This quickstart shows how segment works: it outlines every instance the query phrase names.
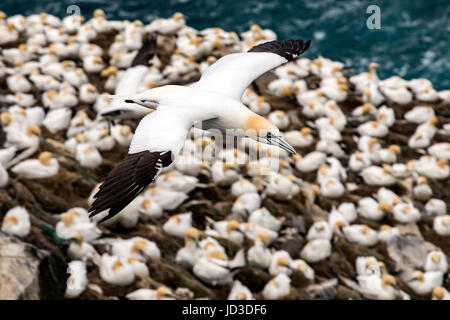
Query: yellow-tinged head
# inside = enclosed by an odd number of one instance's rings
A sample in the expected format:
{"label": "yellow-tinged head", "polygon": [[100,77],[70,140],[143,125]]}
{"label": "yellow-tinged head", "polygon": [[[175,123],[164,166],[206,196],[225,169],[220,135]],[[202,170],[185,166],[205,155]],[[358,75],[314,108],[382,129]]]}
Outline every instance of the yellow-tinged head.
{"label": "yellow-tinged head", "polygon": [[228,260],[228,258],[226,254],[221,250],[212,250],[208,255],[209,258],[221,260]]}
{"label": "yellow-tinged head", "polygon": [[239,230],[240,224],[239,222],[235,220],[232,220],[228,222],[226,228],[227,232],[230,232]]}
{"label": "yellow-tinged head", "polygon": [[39,159],[40,163],[44,165],[48,165],[50,162],[51,157],[51,153],[49,152],[42,152],[41,154],[40,152]]}
{"label": "yellow-tinged head", "polygon": [[268,232],[263,230],[263,231],[258,232],[255,238],[258,240],[260,240],[263,244],[268,245],[270,242],[270,236]]}
{"label": "yellow-tinged head", "polygon": [[378,206],[379,209],[384,211],[387,212],[391,212],[392,208],[392,207],[389,203],[385,202],[380,202]]}
{"label": "yellow-tinged head", "polygon": [[10,216],[9,216],[4,219],[4,223],[7,224],[17,224],[18,221],[16,217],[12,215]]}
{"label": "yellow-tinged head", "polygon": [[0,116],[0,121],[1,119],[2,124],[7,125],[12,121],[12,117],[10,113],[6,112],[2,112]]}
{"label": "yellow-tinged head", "polygon": [[28,126],[28,127],[26,131],[27,135],[30,136],[34,134],[39,135],[41,132],[40,128],[36,125],[32,125]]}
{"label": "yellow-tinged head", "polygon": [[173,297],[172,291],[167,287],[165,286],[160,286],[156,291],[156,297],[157,299],[161,299],[171,297]]}
{"label": "yellow-tinged head", "polygon": [[442,300],[444,297],[444,289],[440,286],[438,286],[433,289],[432,294],[433,298],[435,298],[439,300]]}
{"label": "yellow-tinged head", "polygon": [[413,274],[413,280],[416,280],[422,282],[424,281],[424,273],[420,271],[415,271]]}
{"label": "yellow-tinged head", "polygon": [[438,253],[436,252],[432,254],[431,259],[434,263],[439,263],[441,260],[441,255]]}
{"label": "yellow-tinged head", "polygon": [[386,274],[382,276],[382,284],[385,285],[395,285],[396,283],[395,277],[391,276],[393,275]]}
{"label": "yellow-tinged head", "polygon": [[185,241],[187,242],[189,240],[197,241],[199,239],[200,235],[200,231],[196,228],[192,227],[187,230],[185,234]]}
{"label": "yellow-tinged head", "polygon": [[276,262],[278,266],[283,266],[288,267],[290,264],[289,259],[286,257],[279,257]]}
{"label": "yellow-tinged head", "polygon": [[184,18],[184,15],[182,14],[183,13],[177,12],[173,14],[173,18],[175,21],[179,21]]}
{"label": "yellow-tinged head", "polygon": [[131,248],[132,251],[139,251],[144,250],[147,246],[147,244],[145,240],[139,240],[134,242]]}

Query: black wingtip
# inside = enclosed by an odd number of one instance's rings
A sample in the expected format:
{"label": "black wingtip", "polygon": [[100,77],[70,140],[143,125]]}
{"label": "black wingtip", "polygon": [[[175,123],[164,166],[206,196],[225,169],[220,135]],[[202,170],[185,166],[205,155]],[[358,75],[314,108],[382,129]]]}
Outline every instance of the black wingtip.
{"label": "black wingtip", "polygon": [[306,51],[309,47],[311,43],[311,40],[304,41],[300,39],[296,40],[291,39],[289,40],[276,40],[263,43],[252,48],[247,52],[269,52],[277,54],[283,57],[289,61],[291,61]]}
{"label": "black wingtip", "polygon": [[124,102],[127,103],[134,103],[134,101],[130,99],[125,99]]}
{"label": "black wingtip", "polygon": [[108,215],[99,220],[99,224],[113,217],[123,210],[131,202],[152,182],[159,173],[162,168],[168,166],[172,161],[171,152],[156,152],[145,151],[133,154],[130,154],[115,167],[100,186],[98,191],[94,196],[94,201],[88,211],[91,218],[102,212],[108,211]]}
{"label": "black wingtip", "polygon": [[132,62],[131,66],[133,67],[139,65],[150,66],[150,61],[156,53],[157,51],[157,42],[156,35],[152,34],[149,40],[145,41],[135,57]]}

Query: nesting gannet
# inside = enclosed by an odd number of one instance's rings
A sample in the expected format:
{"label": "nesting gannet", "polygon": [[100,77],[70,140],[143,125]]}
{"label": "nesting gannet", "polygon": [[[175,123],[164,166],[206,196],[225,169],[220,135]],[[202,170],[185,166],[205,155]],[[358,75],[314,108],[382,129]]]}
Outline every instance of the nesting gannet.
{"label": "nesting gannet", "polygon": [[112,242],[111,249],[112,253],[117,256],[125,259],[132,258],[142,262],[146,262],[150,258],[154,258],[159,259],[161,255],[160,251],[156,244],[153,242],[141,237],[135,237],[125,240],[119,239]]}
{"label": "nesting gannet", "polygon": [[337,211],[338,212],[342,215],[345,220],[349,223],[353,222],[357,217],[357,211],[355,206],[354,203],[348,202],[343,202],[338,206]]}
{"label": "nesting gannet", "polygon": [[363,217],[372,220],[379,221],[383,219],[386,213],[391,212],[392,208],[390,204],[386,202],[382,202],[378,203],[377,201],[370,197],[366,197],[358,200],[358,214]]}
{"label": "nesting gannet", "polygon": [[[243,105],[240,101],[244,91],[253,80],[268,70],[292,60],[308,49],[311,41],[291,40],[267,42],[254,47],[246,53],[234,53],[221,58],[204,72],[200,80],[188,87],[171,85],[155,88],[138,95],[122,97],[125,101],[139,104],[157,110],[145,117],[140,123],[132,140],[128,157],[113,170],[103,183],[90,210],[93,216],[109,208],[109,215],[102,219],[108,219],[116,214],[147,187],[159,173],[163,167],[170,165],[176,157],[184,144],[188,131],[195,122],[202,121],[202,129],[217,128],[228,134],[246,136],[267,144],[272,144],[292,153],[296,152],[280,135],[278,128]],[[248,70],[247,76],[242,75],[242,70]],[[233,133],[226,129],[234,129]]]}
{"label": "nesting gannet", "polygon": [[381,241],[388,242],[392,237],[399,236],[400,234],[400,230],[396,227],[392,227],[388,225],[382,225],[379,230],[378,233],[378,240]]}
{"label": "nesting gannet", "polygon": [[381,277],[378,275],[361,275],[357,277],[358,281],[359,290],[366,298],[380,300],[395,300],[400,295],[396,287],[396,280],[392,275],[386,274]]}
{"label": "nesting gannet", "polygon": [[410,203],[406,203],[403,202],[396,204],[392,209],[393,218],[397,221],[401,223],[405,223],[416,222],[420,220],[421,216],[420,211],[416,208]]}
{"label": "nesting gannet", "polygon": [[179,249],[174,260],[181,265],[187,266],[188,268],[192,268],[203,254],[202,250],[199,245],[200,231],[195,228],[191,228],[186,231],[184,238],[184,242],[185,244],[183,248]]}
{"label": "nesting gannet", "polygon": [[232,210],[233,213],[239,213],[252,212],[260,208],[262,199],[261,200],[261,196],[257,193],[245,193],[237,198],[233,205]]}
{"label": "nesting gannet", "polygon": [[72,112],[70,109],[62,108],[60,109],[50,110],[46,115],[44,121],[41,123],[52,133],[56,133],[57,131],[67,129],[70,123]]}
{"label": "nesting gannet", "polygon": [[272,255],[271,251],[267,247],[271,240],[269,233],[265,231],[260,231],[255,238],[255,244],[248,250],[247,255],[248,262],[252,265],[262,268],[267,268],[270,266],[272,259]]}
{"label": "nesting gannet", "polygon": [[309,242],[303,247],[300,253],[301,257],[305,260],[310,263],[314,263],[326,259],[330,256],[332,247],[330,241],[325,239],[317,239]]}
{"label": "nesting gannet", "polygon": [[57,174],[59,169],[59,164],[57,159],[51,157],[51,153],[47,152],[43,152],[39,154],[39,159],[34,159],[26,160],[14,166],[11,170],[13,172],[25,179],[31,179],[48,178],[53,176]]}
{"label": "nesting gannet", "polygon": [[318,221],[313,224],[309,229],[307,235],[307,240],[310,241],[318,239],[322,239],[331,240],[332,234],[332,229],[328,222],[326,221]]}
{"label": "nesting gannet", "polygon": [[219,236],[239,245],[243,244],[244,237],[243,233],[240,229],[240,224],[238,221],[234,220],[229,220],[231,221],[221,221],[215,222],[213,226],[215,231],[217,231],[217,232]]}
{"label": "nesting gannet", "polygon": [[274,300],[280,299],[290,294],[290,285],[291,281],[289,277],[285,274],[281,273],[271,280],[266,284],[263,290],[263,296],[265,299]]}
{"label": "nesting gannet", "polygon": [[274,231],[278,231],[280,229],[281,225],[281,221],[274,217],[267,209],[263,207],[252,212],[249,217],[248,222],[253,224],[260,225],[260,226]]}
{"label": "nesting gannet", "polygon": [[76,160],[78,161],[81,166],[87,168],[94,169],[101,165],[103,160],[101,155],[95,146],[90,143],[81,143],[76,146],[75,153]]}
{"label": "nesting gannet", "polygon": [[198,179],[194,177],[185,175],[177,171],[173,170],[163,174],[159,176],[155,179],[155,185],[158,187],[169,189],[181,192],[187,193],[193,190],[197,186]]}
{"label": "nesting gannet", "polygon": [[417,106],[406,113],[405,112],[404,118],[409,122],[416,123],[418,124],[423,123],[435,116],[435,113],[433,108],[428,106]]}
{"label": "nesting gannet", "polygon": [[371,246],[375,245],[378,241],[378,237],[377,232],[366,225],[362,225],[352,224],[354,225],[346,226],[342,229],[345,237],[349,242],[355,243],[359,245],[366,246]]}
{"label": "nesting gannet", "polygon": [[68,256],[73,260],[80,260],[85,262],[88,261],[93,261],[94,263],[98,263],[100,257],[93,246],[87,242],[85,242],[81,233],[76,231],[72,240],[67,250]]}
{"label": "nesting gannet", "polygon": [[448,164],[448,160],[443,158],[437,159],[433,157],[423,156],[416,162],[415,166],[415,170],[420,174],[432,179],[443,180],[448,178],[450,174],[450,167]]}
{"label": "nesting gannet", "polygon": [[1,229],[3,232],[20,237],[26,237],[30,233],[31,225],[28,212],[25,208],[21,207],[16,207],[9,210],[4,217]]}
{"label": "nesting gannet", "polygon": [[447,211],[447,207],[445,202],[443,200],[439,199],[434,199],[434,198],[428,200],[425,206],[425,209],[428,216],[440,216],[445,215]]}
{"label": "nesting gannet", "polygon": [[238,280],[235,280],[229,294],[227,299],[230,300],[254,300],[253,295],[249,289],[245,286]]}
{"label": "nesting gannet", "polygon": [[419,271],[415,271],[412,276],[412,278],[408,279],[407,284],[416,294],[421,295],[425,295],[431,293],[434,288],[442,285],[443,281],[443,273],[440,271],[429,271],[423,272]]}
{"label": "nesting gannet", "polygon": [[[144,197],[150,201],[156,203],[164,210],[173,210],[177,208],[182,202],[188,198],[188,197],[184,192],[180,192],[168,189],[161,188],[157,187],[150,187],[144,192]],[[179,236],[182,237],[183,235]]]}
{"label": "nesting gannet", "polygon": [[429,150],[427,150],[430,155],[437,158],[441,158],[445,159],[450,160],[450,143],[446,143],[444,142],[442,143],[438,143],[434,144],[427,149]]}
{"label": "nesting gannet", "polygon": [[434,218],[433,224],[433,228],[435,232],[439,235],[444,236],[450,236],[450,216],[448,215],[442,215],[444,216],[439,216]]}
{"label": "nesting gannet", "polygon": [[85,262],[75,260],[68,263],[68,272],[70,275],[67,280],[67,284],[65,293],[65,297],[70,299],[71,298],[75,298],[84,292],[88,283],[86,264]]}
{"label": "nesting gannet", "polygon": [[383,167],[373,166],[368,167],[364,169],[361,174],[365,182],[370,185],[382,186],[386,186],[395,184],[396,182],[395,178],[390,174],[392,167],[388,165],[384,165]]}
{"label": "nesting gannet", "polygon": [[231,190],[232,194],[238,197],[244,194],[245,193],[254,193],[258,192],[256,187],[253,183],[246,179],[240,179],[232,184],[231,186]]}
{"label": "nesting gannet", "polygon": [[296,160],[295,165],[297,169],[303,172],[309,172],[317,170],[321,165],[325,163],[326,159],[326,154],[322,152],[316,151],[314,151],[309,153],[305,156],[304,157],[300,157]]}
{"label": "nesting gannet", "polygon": [[417,179],[416,184],[413,189],[413,192],[414,198],[420,201],[425,201],[429,199],[430,199],[433,194],[433,192],[431,188],[428,183],[428,179],[427,178],[423,176],[419,176]]}
{"label": "nesting gannet", "polygon": [[444,288],[440,286],[436,287],[435,287],[432,292],[432,300],[450,300],[450,293]]}
{"label": "nesting gannet", "polygon": [[431,251],[427,256],[425,263],[424,270],[427,271],[439,271],[445,274],[448,270],[448,264],[446,255],[443,252],[439,251]]}
{"label": "nesting gannet", "polygon": [[229,260],[225,252],[220,250],[212,250],[198,260],[196,264],[194,265],[193,270],[194,275],[200,279],[214,286],[219,285],[223,285],[228,283],[232,281],[233,274],[232,269],[243,266],[244,261],[243,250],[239,251],[233,259],[234,260]]}
{"label": "nesting gannet", "polygon": [[130,300],[171,300],[176,299],[176,297],[172,291],[172,290],[165,286],[161,286],[155,290],[151,289],[144,288],[138,289],[126,295],[126,298]]}
{"label": "nesting gannet", "polygon": [[126,259],[115,256],[111,256],[106,253],[102,255],[101,263],[99,269],[101,279],[110,284],[122,286],[131,284],[135,279],[135,275],[133,267]]}
{"label": "nesting gannet", "polygon": [[89,242],[97,238],[101,235],[101,231],[97,227],[95,222],[91,222],[88,217],[84,215],[80,217],[80,213],[74,210],[66,213],[61,214],[61,220],[57,223],[55,228],[56,234],[60,237],[64,239],[73,239],[79,234],[81,234],[84,240]]}
{"label": "nesting gannet", "polygon": [[139,213],[143,216],[149,218],[159,218],[161,217],[163,212],[161,208],[157,203],[144,198],[141,202],[140,208],[139,209]]}
{"label": "nesting gannet", "polygon": [[191,228],[192,218],[192,213],[190,212],[186,212],[188,213],[179,214],[171,216],[166,222],[163,226],[163,230],[170,235],[177,237],[182,238],[185,236],[186,231],[190,228]]}

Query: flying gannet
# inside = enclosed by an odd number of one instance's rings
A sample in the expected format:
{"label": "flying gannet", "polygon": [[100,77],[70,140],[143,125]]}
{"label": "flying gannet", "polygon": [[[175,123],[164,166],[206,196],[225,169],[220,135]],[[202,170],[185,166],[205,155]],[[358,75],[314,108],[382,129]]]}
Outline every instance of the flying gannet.
{"label": "flying gannet", "polygon": [[267,144],[277,146],[293,154],[297,152],[281,136],[278,128],[268,120],[258,115],[245,106],[241,101],[244,92],[249,85],[262,74],[299,56],[308,49],[311,40],[280,40],[267,42],[256,46],[245,53],[235,53],[224,56],[208,68],[202,75],[199,81],[189,86],[167,85],[151,89],[139,94],[127,96],[111,96],[117,99],[121,99],[128,103],[135,103],[156,110],[145,116],[140,122],[131,143],[127,157],[118,164],[110,173],[100,187],[90,208],[91,217],[109,209],[108,214],[99,221],[104,221],[116,215],[144,190],[153,181],[163,168],[168,166],[173,162],[183,146],[190,128],[196,123],[201,122],[204,130],[217,129],[225,134],[249,138]]}

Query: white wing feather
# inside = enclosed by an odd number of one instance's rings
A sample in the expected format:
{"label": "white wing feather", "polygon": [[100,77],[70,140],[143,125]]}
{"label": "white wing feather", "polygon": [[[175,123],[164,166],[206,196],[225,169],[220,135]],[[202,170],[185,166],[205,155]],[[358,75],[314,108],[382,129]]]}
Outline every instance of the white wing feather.
{"label": "white wing feather", "polygon": [[129,152],[131,154],[145,151],[156,152],[171,151],[173,156],[176,157],[183,146],[189,130],[192,125],[189,121],[174,112],[168,108],[161,108],[144,117],[140,122],[136,130],[130,145]]}
{"label": "white wing feather", "polygon": [[249,85],[262,74],[278,66],[287,62],[287,59],[277,54],[269,52],[249,52],[245,53],[236,53],[227,55],[221,58],[208,68],[202,75],[200,80],[192,85],[193,87],[205,90],[218,92],[232,97],[238,100],[240,100],[244,92]]}

